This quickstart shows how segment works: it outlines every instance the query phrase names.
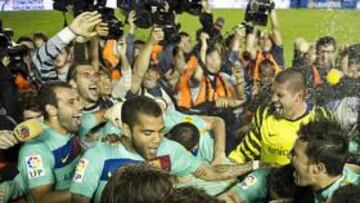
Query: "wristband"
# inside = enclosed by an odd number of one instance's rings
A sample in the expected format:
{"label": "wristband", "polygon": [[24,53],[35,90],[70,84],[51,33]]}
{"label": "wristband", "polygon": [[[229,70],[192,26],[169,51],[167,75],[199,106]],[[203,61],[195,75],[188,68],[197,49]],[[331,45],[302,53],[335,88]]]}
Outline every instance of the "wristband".
{"label": "wristband", "polygon": [[253,170],[255,170],[259,168],[259,165],[260,161],[258,160],[256,160],[252,162],[253,168],[252,166]]}

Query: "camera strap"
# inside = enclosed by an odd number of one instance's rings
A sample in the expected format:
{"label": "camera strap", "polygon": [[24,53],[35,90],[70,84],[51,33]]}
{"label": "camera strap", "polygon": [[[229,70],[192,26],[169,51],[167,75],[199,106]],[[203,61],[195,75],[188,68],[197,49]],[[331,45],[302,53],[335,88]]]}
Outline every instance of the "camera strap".
{"label": "camera strap", "polygon": [[66,17],[66,12],[65,11],[61,12],[63,13],[64,24],[63,25],[64,28],[68,26],[67,20]]}

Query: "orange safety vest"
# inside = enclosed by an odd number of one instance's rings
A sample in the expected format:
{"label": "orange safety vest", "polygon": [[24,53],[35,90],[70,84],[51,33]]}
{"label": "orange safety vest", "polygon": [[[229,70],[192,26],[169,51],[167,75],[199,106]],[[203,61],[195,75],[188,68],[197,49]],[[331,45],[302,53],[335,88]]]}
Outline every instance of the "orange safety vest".
{"label": "orange safety vest", "polygon": [[177,101],[177,105],[180,107],[191,108],[192,106],[192,100],[189,81],[198,63],[197,58],[194,56],[193,55],[187,63],[187,66],[184,71],[180,78],[180,80],[177,86],[178,97]]}
{"label": "orange safety vest", "polygon": [[190,77],[191,78],[193,71],[196,66],[190,68],[186,69],[180,80],[178,87],[178,98],[177,103],[179,107],[192,108],[190,107],[196,106],[205,102],[210,101],[214,101],[221,97],[231,97],[234,95],[231,91],[226,85],[223,79],[220,74],[216,74],[216,90],[214,90],[209,77],[205,73],[201,83],[199,95],[193,103],[189,81]]}
{"label": "orange safety vest", "polygon": [[114,69],[113,71],[112,69],[111,76],[111,80],[120,80],[122,76],[122,74],[120,70],[116,69]]}
{"label": "orange safety vest", "polygon": [[259,52],[256,57],[255,65],[254,69],[253,78],[255,80],[259,80],[261,79],[260,74],[260,64],[266,59],[268,59],[273,65],[273,69],[275,73],[276,74],[282,70],[276,61],[273,57],[272,54],[268,53],[264,56],[263,52]]}
{"label": "orange safety vest", "polygon": [[15,77],[15,81],[14,82],[16,86],[18,91],[21,92],[22,92],[28,89],[32,88],[32,84],[27,80],[19,73],[17,73]]}
{"label": "orange safety vest", "polygon": [[233,94],[232,94],[231,90],[227,87],[226,86],[223,78],[222,78],[220,74],[216,74],[216,89],[215,91],[211,84],[210,78],[205,75],[204,76],[201,85],[200,93],[197,98],[194,104],[195,106],[203,103],[207,101],[214,101],[221,97],[232,97]]}
{"label": "orange safety vest", "polygon": [[107,39],[105,46],[103,50],[103,57],[104,61],[111,65],[113,67],[114,67],[118,64],[120,60],[118,56],[116,56],[114,52],[115,50],[115,46],[117,45],[117,41],[113,39],[109,39],[108,41]]}

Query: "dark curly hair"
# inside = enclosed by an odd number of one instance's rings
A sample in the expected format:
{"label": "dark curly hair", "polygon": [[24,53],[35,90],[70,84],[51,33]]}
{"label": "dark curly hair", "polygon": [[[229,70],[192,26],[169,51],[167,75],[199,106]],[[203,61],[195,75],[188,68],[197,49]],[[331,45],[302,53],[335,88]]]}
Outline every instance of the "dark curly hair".
{"label": "dark curly hair", "polygon": [[317,121],[311,122],[306,125],[302,126],[299,131],[299,140],[307,143],[307,147],[305,152],[311,162],[316,163],[322,163],[325,167],[328,175],[335,176],[341,174],[343,170],[346,161],[348,157],[348,145],[349,145],[346,131],[341,128],[340,124],[333,121],[327,121],[323,120],[321,121]]}

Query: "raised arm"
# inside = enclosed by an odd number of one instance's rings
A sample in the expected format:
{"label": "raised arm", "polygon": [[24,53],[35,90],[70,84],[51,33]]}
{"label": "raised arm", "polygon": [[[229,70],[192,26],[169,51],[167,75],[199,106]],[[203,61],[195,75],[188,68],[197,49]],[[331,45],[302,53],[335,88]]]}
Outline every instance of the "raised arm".
{"label": "raised arm", "polygon": [[[246,51],[251,54],[250,55],[252,60],[255,60],[257,52],[256,47],[256,37],[254,33],[255,33],[254,31],[250,33],[249,33],[246,38]],[[253,30],[255,30],[254,28]]]}
{"label": "raised arm", "polygon": [[127,53],[127,44],[124,39],[125,38],[122,38],[118,40],[116,50],[118,56],[119,56],[121,63],[121,72],[122,76],[120,80],[116,82],[113,86],[112,92],[112,96],[115,98],[121,98],[125,97],[126,92],[130,91],[132,80],[132,72],[131,67],[128,60]]}
{"label": "raised arm", "polygon": [[143,50],[138,57],[135,63],[132,83],[130,91],[134,94],[138,93],[140,89],[143,78],[149,66],[152,50],[152,48],[162,40],[164,39],[164,33],[161,28],[154,28],[152,32],[151,33],[150,37]]}
{"label": "raised arm", "polygon": [[67,45],[78,36],[85,38],[90,38],[96,36],[96,33],[93,28],[101,22],[101,15],[96,12],[84,12],[78,16],[72,21],[70,25],[62,30],[53,37],[46,43],[39,48],[36,52],[33,57],[33,61],[37,70],[40,74],[38,80],[43,83],[45,78],[57,79],[57,75],[53,64],[56,57],[61,51]]}
{"label": "raised arm", "polygon": [[272,36],[271,34],[272,39],[275,44],[275,45],[279,46],[279,47],[283,45],[282,37],[281,35],[279,23],[275,8],[274,10],[273,8],[272,11],[270,13],[270,17]]}
{"label": "raised arm", "polygon": [[127,21],[128,21],[129,27],[129,32],[127,33],[126,40],[126,52],[127,58],[129,63],[132,64],[133,58],[133,45],[135,38],[135,32],[137,27],[136,27],[135,23],[136,17],[136,13],[135,11],[131,11],[129,14]]}
{"label": "raised arm", "polygon": [[[206,67],[206,52],[208,48],[207,40],[209,39],[209,35],[207,33],[203,32],[202,32],[200,36],[201,43],[200,54],[200,60]],[[196,69],[195,70],[193,77],[196,81],[201,82],[203,77],[203,71],[199,63]]]}

